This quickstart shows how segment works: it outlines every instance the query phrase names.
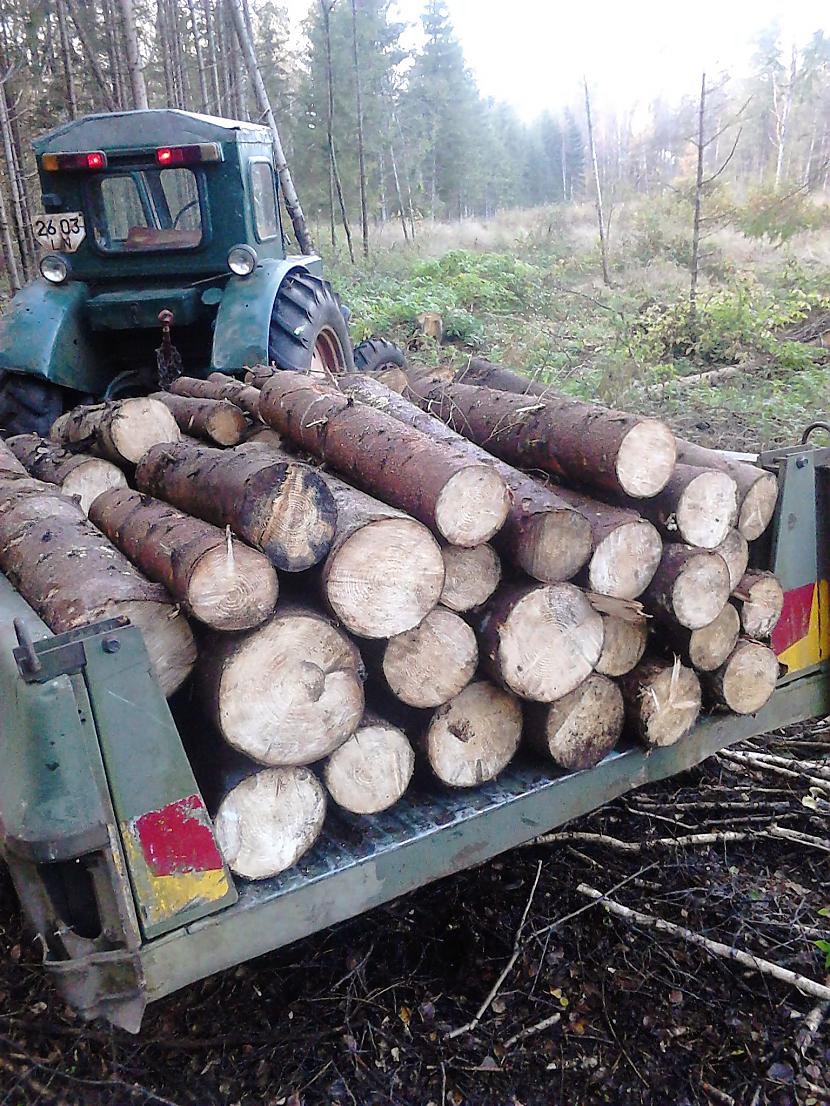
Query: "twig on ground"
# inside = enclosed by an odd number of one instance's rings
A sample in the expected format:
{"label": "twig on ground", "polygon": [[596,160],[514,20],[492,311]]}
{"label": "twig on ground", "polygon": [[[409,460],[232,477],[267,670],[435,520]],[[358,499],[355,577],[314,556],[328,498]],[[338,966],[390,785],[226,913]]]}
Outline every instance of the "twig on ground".
{"label": "twig on ground", "polygon": [[701,1088],[708,1098],[721,1106],[735,1106],[735,1100],[730,1095],[709,1083],[703,1081]]}
{"label": "twig on ground", "polygon": [[648,838],[638,842],[626,841],[606,834],[577,831],[562,831],[541,836],[530,841],[526,845],[542,845],[576,841],[584,843],[600,844],[621,852],[640,853],[644,848],[661,847],[677,847],[700,846],[721,843],[743,841],[756,835],[752,832],[738,831],[705,832],[670,838]]}
{"label": "twig on ground", "polygon": [[815,836],[774,824],[766,832],[767,836],[779,838],[812,847],[830,853],[830,841]]}
{"label": "twig on ground", "polygon": [[807,771],[795,770],[766,762],[758,759],[758,755],[754,754],[729,750],[722,750],[717,756],[720,760],[763,771],[771,772],[791,778],[800,779],[806,779],[810,785],[830,794],[830,782],[811,775]]}
{"label": "twig on ground", "polygon": [[561,1019],[561,1013],[558,1012],[531,1026],[525,1028],[508,1039],[502,1044],[505,1050],[509,1049],[519,1041],[549,1028],[558,1023]]}
{"label": "twig on ground", "polygon": [[[808,1052],[819,1030],[830,1011],[830,1000],[820,1000],[806,1015],[796,1036],[796,1045],[802,1056]],[[830,986],[830,975],[827,975],[825,982]]]}
{"label": "twig on ground", "polygon": [[791,757],[785,757],[758,751],[760,752],[750,754],[757,762],[777,767],[782,767],[803,772],[830,781],[830,767],[815,760],[803,760]]}

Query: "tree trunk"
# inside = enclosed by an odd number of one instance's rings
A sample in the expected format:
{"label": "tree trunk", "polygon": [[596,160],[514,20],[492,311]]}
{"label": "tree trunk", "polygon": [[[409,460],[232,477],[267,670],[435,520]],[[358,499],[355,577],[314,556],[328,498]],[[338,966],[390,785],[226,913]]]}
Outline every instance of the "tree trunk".
{"label": "tree trunk", "polygon": [[70,15],[82,48],[87,67],[92,73],[101,94],[103,105],[106,111],[113,112],[117,110],[117,106],[112,94],[109,83],[98,62],[97,49],[90,36],[84,22],[78,0],[64,0]]}
{"label": "tree trunk", "polygon": [[603,280],[607,287],[611,284],[608,267],[605,220],[603,210],[602,192],[596,148],[594,139],[589,92],[587,78],[583,79],[588,138],[596,192],[596,208]]}
{"label": "tree trunk", "polygon": [[451,611],[437,606],[415,627],[390,639],[378,654],[379,667],[390,690],[403,703],[416,708],[433,708],[447,702],[461,692],[474,677],[478,662],[478,649],[474,632],[466,622]]}
{"label": "tree trunk", "polygon": [[148,106],[147,94],[142,65],[140,56],[136,23],[132,0],[119,0],[123,23],[126,50],[127,70],[131,89],[133,105],[136,110],[146,110]]}
{"label": "tree trunk", "polygon": [[737,643],[740,631],[740,621],[737,610],[731,603],[727,603],[718,616],[708,625],[696,630],[689,630],[676,624],[667,624],[661,627],[661,635],[665,637],[666,643],[679,653],[683,660],[698,671],[707,672],[715,670],[725,663]]}
{"label": "tree trunk", "polygon": [[602,651],[595,667],[598,673],[611,677],[617,677],[627,674],[639,663],[645,651],[648,638],[648,620],[643,617],[628,619],[609,614],[602,614],[604,634]]}
{"label": "tree trunk", "polygon": [[599,763],[616,745],[622,733],[624,718],[623,696],[617,684],[605,676],[594,673],[570,693],[551,704],[529,704],[526,713],[525,735],[530,745],[564,769],[574,771],[588,769]]}
{"label": "tree trunk", "polygon": [[[183,376],[172,382],[168,395],[194,398],[198,400],[228,401],[255,419],[258,415],[259,393],[258,389],[220,373],[214,373],[206,380]],[[248,425],[247,421],[243,438],[247,438]]]}
{"label": "tree trunk", "polygon": [[200,98],[199,111],[207,114],[210,110],[210,103],[206,69],[202,41],[202,33],[197,21],[195,0],[187,0],[192,36],[196,57],[199,85]]}
{"label": "tree trunk", "polygon": [[773,694],[779,676],[779,662],[773,651],[766,646],[756,641],[741,639],[737,643],[730,656],[720,668],[703,676],[703,685],[707,700],[713,706],[743,715],[754,714],[764,706]]}
{"label": "tree trunk", "polygon": [[70,452],[55,443],[34,434],[17,436],[7,439],[7,445],[32,476],[39,480],[59,486],[64,495],[70,498],[76,498],[83,512],[88,515],[90,505],[99,494],[112,488],[125,487],[127,482],[120,468],[106,460]]}
{"label": "tree trunk", "polygon": [[363,127],[362,92],[358,52],[357,31],[356,0],[351,0],[352,32],[353,61],[355,86],[357,134],[362,237],[364,257],[369,258],[369,241],[366,174]]}
{"label": "tree trunk", "polygon": [[2,187],[0,187],[0,242],[2,246],[3,260],[11,294],[14,295],[22,286],[22,282],[12,235],[5,198]]}
{"label": "tree trunk", "polygon": [[292,573],[314,566],[327,555],[333,538],[337,511],[332,495],[321,476],[306,465],[277,461],[255,450],[222,450],[180,442],[172,445],[160,445],[147,452],[136,470],[136,483],[140,490],[168,502],[186,512],[220,527],[230,526],[234,533],[265,554],[276,567]]}
{"label": "tree trunk", "polygon": [[482,605],[495,591],[501,579],[501,563],[496,551],[487,543],[472,548],[444,545],[442,551],[445,573],[445,582],[440,598],[441,605],[453,611],[462,612],[472,610]]}
{"label": "tree trunk", "polygon": [[716,547],[713,551],[721,556],[725,562],[729,573],[730,585],[730,592],[734,592],[738,586],[747,568],[749,555],[749,548],[746,540],[737,529],[731,529],[723,542]]}
{"label": "tree trunk", "polygon": [[396,157],[395,158],[394,146],[390,140],[389,151],[396,196],[404,239],[405,241],[409,241],[409,234],[407,229],[406,216],[401,190]]}
{"label": "tree trunk", "polygon": [[21,178],[18,168],[14,150],[6,82],[8,77],[3,77],[0,81],[0,136],[6,168],[6,181],[11,200],[12,212],[12,222],[17,243],[20,262],[25,281],[33,276],[32,266],[33,256],[27,235],[30,225],[25,213]]}
{"label": "tree trunk", "polygon": [[160,443],[174,443],[180,439],[181,434],[173,416],[161,402],[147,398],[130,398],[76,408],[60,416],[53,425],[50,434],[52,440],[66,446],[91,451],[118,464],[139,462],[148,449]]}
{"label": "tree trunk", "polygon": [[742,578],[735,590],[733,598],[739,612],[743,631],[748,637],[758,640],[767,640],[771,635],[782,613],[784,600],[784,594],[780,584],[772,573],[750,570]]}
{"label": "tree trunk", "polygon": [[329,621],[312,608],[302,605],[281,604],[273,618],[258,628],[239,635],[210,634],[201,653],[197,674],[207,709],[224,739],[233,747],[258,763],[277,766],[310,764],[332,753],[354,732],[360,722],[364,708],[362,661],[354,644]]}
{"label": "tree trunk", "polygon": [[682,626],[694,630],[707,626],[720,614],[729,597],[729,573],[725,562],[718,554],[679,544],[667,544],[655,576],[642,598],[645,606],[651,613],[676,621]]}
{"label": "tree trunk", "polygon": [[55,0],[60,40],[60,50],[64,73],[66,92],[66,101],[70,120],[74,120],[78,113],[77,100],[72,62],[72,50],[68,32],[65,0]]}
{"label": "tree trunk", "polygon": [[512,759],[518,748],[522,730],[522,710],[515,697],[483,680],[472,682],[452,700],[438,708],[429,723],[422,740],[426,755],[432,771],[439,780],[451,787],[475,787],[497,777]]}
{"label": "tree trunk", "polygon": [[217,115],[221,114],[221,99],[218,73],[219,65],[216,40],[214,32],[214,18],[211,6],[211,0],[202,0],[202,6],[204,17],[208,56],[208,66],[210,74],[210,87],[212,94],[212,99],[209,106]]}
{"label": "tree trunk", "polygon": [[472,463],[461,454],[398,422],[391,416],[347,399],[341,392],[317,382],[306,375],[283,371],[266,380],[260,393],[260,417],[304,449],[330,463],[369,492],[415,517],[454,545],[473,546],[488,540],[500,529],[508,510],[508,491],[501,477],[489,466]]}
{"label": "tree trunk", "polygon": [[191,670],[197,653],[189,626],[162,586],[148,582],[90,523],[79,506],[61,494],[54,485],[31,479],[23,472],[10,471],[6,461],[0,481],[0,567],[11,583],[54,633],[62,633],[98,620],[126,616],[141,630],[153,668],[163,692],[169,697],[184,682]]}
{"label": "tree trunk", "polygon": [[164,585],[175,598],[184,604],[186,611],[201,622],[217,630],[235,631],[251,629],[271,616],[277,601],[278,587],[276,572],[265,556],[239,542],[235,542],[219,528],[186,515],[165,503],[127,488],[116,488],[100,495],[90,508],[90,519],[148,578]]}
{"label": "tree trunk", "polygon": [[365,815],[376,814],[391,807],[402,797],[410,783],[415,768],[415,756],[412,746],[401,729],[368,712],[355,733],[329,757],[324,768],[324,782],[331,796],[340,807],[354,814]]}
{"label": "tree trunk", "polygon": [[706,549],[713,549],[720,545],[738,520],[738,491],[736,483],[729,474],[719,470],[678,463],[665,487],[651,499],[645,501],[625,499],[625,505],[639,511],[659,528],[660,532],[671,540],[679,540]]}
{"label": "tree trunk", "polygon": [[516,584],[502,586],[488,602],[477,622],[482,664],[487,673],[500,684],[523,698],[543,702],[551,702],[567,694],[587,678],[599,659],[603,643],[603,621],[580,588],[566,583],[544,585]]}
{"label": "tree trunk", "polygon": [[692,670],[682,665],[678,658],[672,663],[646,656],[640,664],[620,681],[626,707],[626,716],[637,737],[649,748],[673,745],[691,730],[699,715],[701,707],[701,689],[699,680]]}
{"label": "tree trunk", "polygon": [[550,387],[499,365],[494,364],[483,358],[471,357],[462,369],[455,374],[453,382],[490,388],[499,391],[504,391],[519,394],[545,397],[551,392]]}
{"label": "tree trunk", "polygon": [[123,49],[119,42],[118,25],[113,0],[104,0],[102,11],[107,48],[108,69],[112,85],[114,98],[119,110],[124,110],[128,102],[128,98],[121,64]]}
{"label": "tree trunk", "polygon": [[706,78],[705,71],[702,76],[698,114],[698,131],[696,145],[697,159],[692,238],[692,247],[690,267],[689,319],[692,336],[696,338],[697,320],[697,295],[699,268],[701,217],[704,182],[704,163],[705,143],[704,134],[705,124]]}
{"label": "tree trunk", "polygon": [[353,265],[355,258],[349,222],[346,209],[341,180],[337,165],[333,132],[333,71],[330,28],[330,13],[335,0],[320,0],[320,6],[324,32],[327,84],[327,139],[330,167],[337,195],[350,258]]}
{"label": "tree trunk", "polygon": [[774,474],[749,463],[732,459],[717,450],[700,446],[680,439],[677,443],[678,462],[689,465],[715,469],[726,473],[737,483],[739,508],[737,528],[747,541],[755,540],[765,531],[773,516],[778,495],[778,481]]}
{"label": "tree trunk", "polygon": [[158,392],[149,397],[162,403],[170,411],[181,431],[226,447],[239,445],[251,422],[240,407],[225,399],[199,398],[166,392]]}

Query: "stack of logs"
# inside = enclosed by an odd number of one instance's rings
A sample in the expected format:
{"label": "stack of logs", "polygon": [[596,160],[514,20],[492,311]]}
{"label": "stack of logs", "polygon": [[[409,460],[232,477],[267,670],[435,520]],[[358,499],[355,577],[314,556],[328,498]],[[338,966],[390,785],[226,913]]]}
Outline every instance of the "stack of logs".
{"label": "stack of logs", "polygon": [[169,393],[78,408],[56,420],[49,440],[27,435],[0,442],[0,568],[55,633],[91,620],[125,613],[141,628],[161,686],[171,696],[194,671],[191,697],[213,723],[202,731],[193,763],[213,764],[216,832],[231,868],[247,878],[269,877],[296,863],[322,830],[328,796],[349,813],[371,816],[400,800],[421,760],[444,785],[468,788],[496,778],[523,745],[561,770],[590,769],[627,734],[650,748],[673,744],[689,732],[703,708],[755,714],[773,693],[779,667],[767,641],[783,607],[782,591],[772,574],[746,566],[774,511],[778,484],[768,471],[677,439],[664,423],[557,396],[504,369],[478,361],[457,379],[446,373],[400,377],[404,394],[356,373],[327,382],[290,372],[256,369],[243,381],[219,374],[175,380]]}

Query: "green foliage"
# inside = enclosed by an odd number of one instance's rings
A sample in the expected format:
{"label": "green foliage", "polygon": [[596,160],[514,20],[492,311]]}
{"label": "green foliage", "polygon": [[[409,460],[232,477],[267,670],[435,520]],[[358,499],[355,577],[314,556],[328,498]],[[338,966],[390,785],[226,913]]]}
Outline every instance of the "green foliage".
{"label": "green foliage", "polygon": [[824,953],[825,959],[825,968],[830,970],[830,941],[821,939],[820,939],[815,942],[817,948]]}
{"label": "green foliage", "polygon": [[748,237],[755,239],[766,239],[779,247],[797,235],[830,225],[830,218],[826,209],[814,203],[804,191],[800,190],[782,195],[772,189],[766,188],[754,191],[741,206],[735,207],[734,218],[736,226]]}

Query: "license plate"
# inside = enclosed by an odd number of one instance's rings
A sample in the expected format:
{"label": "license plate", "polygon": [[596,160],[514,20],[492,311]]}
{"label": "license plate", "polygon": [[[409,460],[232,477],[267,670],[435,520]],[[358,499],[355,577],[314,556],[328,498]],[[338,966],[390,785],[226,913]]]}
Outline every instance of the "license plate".
{"label": "license plate", "polygon": [[37,216],[33,221],[34,236],[40,245],[50,250],[71,253],[76,251],[84,239],[86,234],[83,212],[67,212],[61,214]]}

